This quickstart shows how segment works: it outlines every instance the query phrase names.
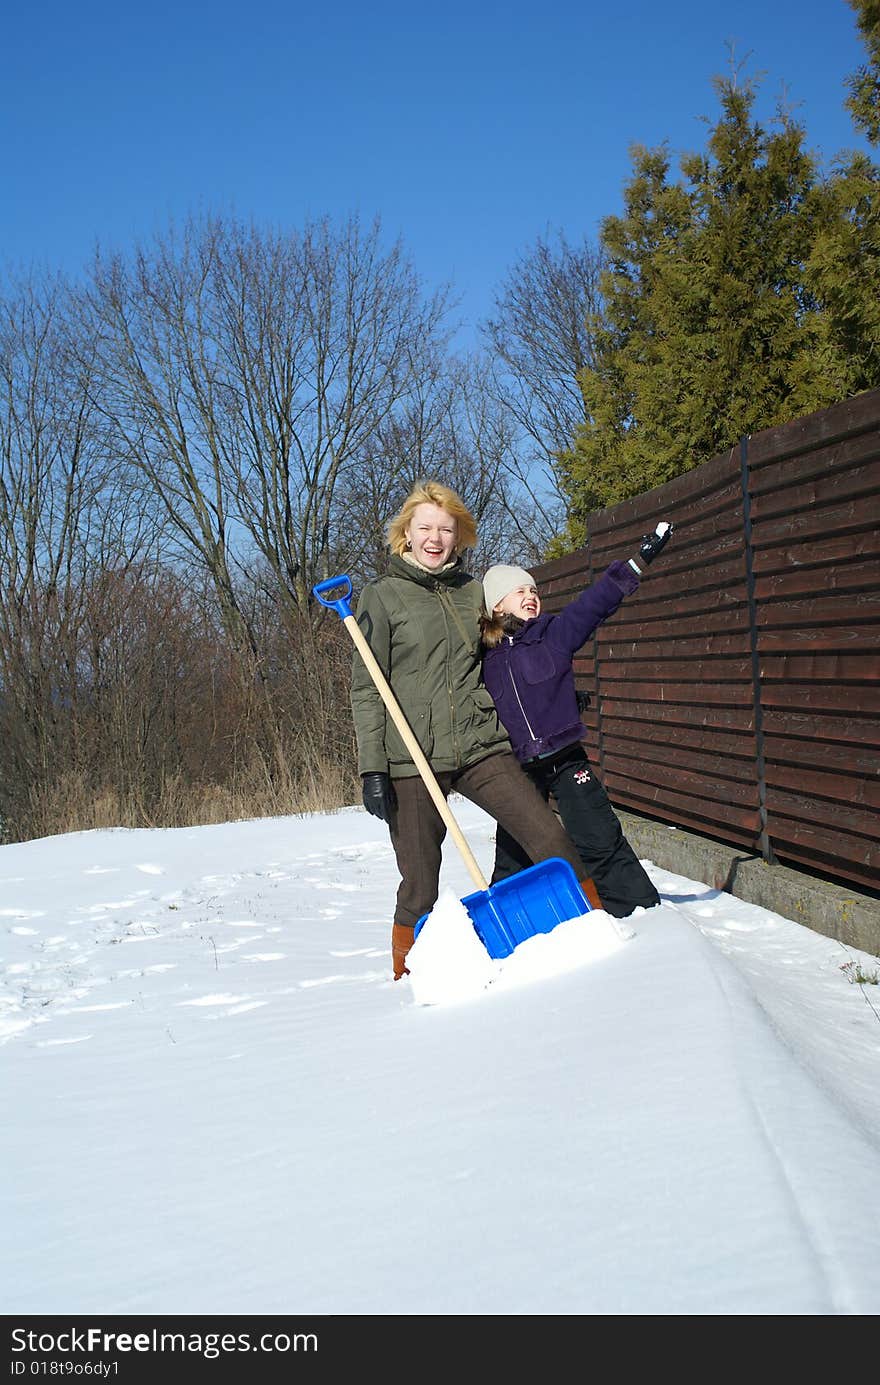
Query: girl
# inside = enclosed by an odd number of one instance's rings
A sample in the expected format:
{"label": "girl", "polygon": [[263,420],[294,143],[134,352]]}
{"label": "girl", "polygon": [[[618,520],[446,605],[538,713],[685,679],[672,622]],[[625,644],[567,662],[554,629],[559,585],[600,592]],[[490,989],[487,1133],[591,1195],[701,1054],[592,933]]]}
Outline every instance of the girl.
{"label": "girl", "polygon": [[[583,732],[574,679],[572,657],[639,584],[643,567],[653,561],[669,539],[673,526],[664,522],[641,541],[638,558],[612,562],[601,578],[555,615],[541,615],[541,600],[533,576],[518,566],[495,565],[486,572],[483,582],[485,610],[481,625],[484,649],[483,676],[517,757],[545,800],[554,797],[562,824],[578,848],[586,871],[595,883],[604,910],[621,918],[640,906],[648,908],[660,903],[658,894],[623,833],[622,827],[600,782],[596,778],[582,744]],[[492,884],[532,864],[515,839],[499,825]]]}

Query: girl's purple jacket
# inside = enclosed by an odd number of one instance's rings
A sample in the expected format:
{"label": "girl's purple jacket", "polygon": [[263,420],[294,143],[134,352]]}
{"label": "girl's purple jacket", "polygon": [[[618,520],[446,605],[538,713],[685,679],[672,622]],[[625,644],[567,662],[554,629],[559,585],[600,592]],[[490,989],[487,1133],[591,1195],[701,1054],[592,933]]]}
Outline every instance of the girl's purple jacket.
{"label": "girl's purple jacket", "polygon": [[626,561],[613,561],[599,579],[556,614],[543,614],[526,622],[512,635],[505,635],[498,646],[485,652],[482,675],[519,761],[524,762],[553,753],[581,740],[585,734],[577,703],[572,658],[595,631],[639,585],[639,577]]}

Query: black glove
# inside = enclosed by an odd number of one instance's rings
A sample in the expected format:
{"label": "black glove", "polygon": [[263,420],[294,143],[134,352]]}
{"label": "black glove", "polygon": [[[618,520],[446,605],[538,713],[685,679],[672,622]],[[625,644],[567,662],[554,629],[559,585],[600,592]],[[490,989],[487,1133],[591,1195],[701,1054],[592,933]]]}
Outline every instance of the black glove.
{"label": "black glove", "polygon": [[659,523],[652,534],[643,536],[640,542],[638,561],[632,559],[633,565],[638,567],[649,565],[665,546],[673,532],[673,525],[664,521]]}
{"label": "black glove", "polygon": [[364,807],[371,814],[390,824],[392,812],[396,807],[396,796],[390,776],[387,772],[370,772],[362,775],[362,794]]}

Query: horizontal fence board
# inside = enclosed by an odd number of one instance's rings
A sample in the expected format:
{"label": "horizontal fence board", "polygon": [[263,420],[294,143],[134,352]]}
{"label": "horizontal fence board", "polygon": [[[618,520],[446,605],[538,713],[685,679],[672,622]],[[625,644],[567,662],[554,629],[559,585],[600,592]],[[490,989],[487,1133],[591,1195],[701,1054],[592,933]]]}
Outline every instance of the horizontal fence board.
{"label": "horizontal fence board", "polygon": [[681,682],[660,685],[634,680],[618,683],[610,679],[606,681],[602,678],[602,695],[612,698],[628,697],[646,704],[693,703],[701,704],[752,705],[752,685],[733,683],[722,685],[699,683],[693,685]]}
{"label": "horizontal fence board", "polygon": [[842,804],[865,808],[875,812],[880,808],[880,778],[863,777],[832,770],[825,771],[799,766],[782,765],[773,761],[765,762],[766,780],[769,795],[770,788],[792,791]]}
{"label": "horizontal fence board", "polygon": [[864,835],[847,831],[834,821],[826,822],[811,820],[793,816],[786,819],[781,815],[776,819],[773,833],[774,847],[781,851],[789,844],[802,848],[808,847],[826,859],[846,853],[848,859],[857,864],[864,870],[873,867],[880,870],[880,843]]}
{"label": "horizontal fence board", "polygon": [[623,639],[616,637],[616,631],[609,631],[609,638],[602,642],[601,653],[604,667],[605,661],[622,660],[628,661],[646,657],[646,645],[650,652],[650,657],[660,660],[701,659],[750,654],[748,630],[740,629],[727,633],[714,632],[702,637],[679,638],[672,632],[662,632],[661,638]]}
{"label": "horizontal fence board", "polygon": [[765,734],[765,758],[768,776],[771,772],[770,766],[801,767],[821,769],[870,782],[880,776],[880,761],[875,747],[842,743],[832,743],[814,738],[802,740],[771,734]]}
{"label": "horizontal fence board", "polygon": [[670,599],[659,609],[622,605],[609,622],[599,627],[596,636],[600,646],[616,638],[639,640],[646,638],[692,637],[738,630],[749,630],[745,607],[747,592],[744,583],[733,588],[727,588],[711,603],[704,597],[682,595],[678,600]]}
{"label": "horizontal fence board", "polygon": [[653,721],[650,726],[605,714],[602,718],[606,747],[618,747],[623,751],[625,746],[636,745],[645,757],[658,758],[677,748],[684,752],[707,752],[714,757],[739,758],[745,771],[752,775],[755,750],[754,730],[749,727],[738,732],[721,729]]}
{"label": "horizontal fence board", "polygon": [[760,856],[758,835],[757,830],[749,828],[739,828],[736,824],[708,822],[696,814],[690,814],[685,806],[665,809],[644,802],[635,797],[619,795],[612,800],[620,809],[676,826],[716,839],[720,839],[743,850],[749,856]]}
{"label": "horizontal fence board", "polygon": [[859,685],[809,684],[779,684],[769,683],[762,686],[761,693],[762,705],[767,708],[794,707],[818,711],[838,710],[853,715],[864,713],[869,716],[877,716],[880,712],[880,701],[876,688]]}
{"label": "horizontal fence board", "polygon": [[751,662],[747,658],[731,659],[716,656],[710,659],[689,659],[666,660],[652,659],[646,668],[644,659],[639,662],[609,659],[603,648],[600,664],[601,680],[634,680],[648,676],[657,683],[662,682],[665,691],[672,686],[672,680],[694,680],[702,682],[710,675],[718,684],[751,680]]}
{"label": "horizontal fence board", "polygon": [[752,497],[752,522],[757,526],[776,515],[793,511],[802,512],[811,507],[819,508],[846,500],[865,500],[868,506],[876,504],[877,487],[880,465],[875,459],[862,464],[835,471],[831,474],[804,476],[789,486],[771,489]]}
{"label": "horizontal fence board", "polygon": [[[830,877],[843,877],[838,883],[845,888],[875,891],[878,871],[878,865],[862,865],[852,860],[850,848],[846,837],[840,837],[837,853],[827,853],[787,844],[776,851],[777,858],[789,867],[801,867],[810,873]],[[840,870],[841,861],[847,862],[845,872]]]}
{"label": "horizontal fence board", "polygon": [[674,724],[711,729],[753,731],[754,715],[751,704],[741,708],[715,705],[652,703],[634,698],[616,698],[603,692],[601,699],[601,710],[603,725],[606,717],[616,717],[629,720],[631,725],[653,726]]}
{"label": "horizontal fence board", "polygon": [[784,680],[804,683],[810,681],[861,682],[877,682],[880,678],[880,661],[876,652],[867,649],[861,653],[831,653],[766,655],[762,652],[760,663],[761,678],[770,681]]}
{"label": "horizontal fence board", "polygon": [[808,714],[799,706],[787,709],[776,709],[764,710],[763,725],[765,736],[801,737],[805,743],[827,744],[829,754],[841,753],[841,743],[861,747],[871,747],[880,751],[880,720],[876,717],[857,717],[842,708],[835,714]]}
{"label": "horizontal fence board", "polygon": [[[757,562],[763,565],[767,562],[768,551],[771,556],[784,547],[788,547],[794,561],[803,561],[804,557],[822,559],[825,555],[825,544],[834,540],[847,555],[854,550],[847,545],[862,543],[865,535],[870,536],[875,527],[872,505],[866,505],[863,499],[839,503],[835,502],[805,510],[794,508],[793,502],[785,512],[777,516],[755,520],[753,515],[753,541]],[[807,554],[810,544],[816,545],[816,552]]]}
{"label": "horizontal fence board", "polygon": [[825,628],[788,629],[780,628],[761,630],[758,643],[761,655],[783,651],[790,651],[794,653],[828,650],[865,650],[877,654],[880,649],[880,626],[868,624],[853,626],[836,626]]}
{"label": "horizontal fence board", "polygon": [[[722,779],[710,770],[705,773],[694,772],[678,765],[675,771],[656,780],[658,792],[665,793],[672,791],[689,796],[695,803],[714,804],[717,799],[719,784],[723,784],[724,802],[726,808],[758,809],[758,793],[754,783],[745,783],[726,777]],[[605,760],[605,772],[613,783],[623,776],[638,781],[644,776],[644,770],[641,762],[616,756]]]}
{"label": "horizontal fence board", "polygon": [[841,494],[848,494],[846,474],[877,460],[880,455],[880,443],[876,431],[868,430],[848,437],[836,439],[789,457],[775,460],[774,464],[765,466],[755,464],[753,448],[749,448],[749,489],[754,501],[766,494],[799,487],[812,478],[839,478],[841,482]]}
{"label": "horizontal fence board", "polygon": [[769,540],[766,547],[755,544],[753,566],[757,578],[776,572],[785,574],[794,567],[808,564],[819,570],[834,570],[838,564],[849,564],[862,558],[880,559],[880,525],[870,523],[865,527],[864,509],[860,509],[859,524],[849,533],[838,532],[830,536],[826,527],[818,523],[815,535],[810,535],[810,542],[802,545],[790,542],[788,534],[772,538],[768,536],[766,528],[761,530],[761,537]]}
{"label": "horizontal fence board", "polygon": [[760,630],[766,628],[824,626],[840,624],[853,624],[872,621],[876,623],[880,617],[880,585],[874,590],[823,597],[816,596],[806,600],[783,600],[760,603],[757,610],[757,624]]}
{"label": "horizontal fence board", "polygon": [[845,562],[832,567],[819,567],[795,566],[784,572],[776,573],[756,579],[755,592],[758,602],[767,603],[781,599],[821,596],[832,593],[865,593],[877,578],[877,564],[875,560],[866,562]]}
{"label": "horizontal fence board", "polygon": [[668,785],[646,783],[643,779],[633,780],[612,774],[608,778],[606,787],[614,802],[640,802],[646,810],[656,814],[661,808],[687,814],[690,822],[701,821],[704,832],[711,826],[730,826],[738,828],[743,839],[757,841],[760,830],[758,807],[723,802],[712,798],[700,799],[694,795],[678,792]]}
{"label": "horizontal fence board", "polygon": [[638,778],[640,769],[656,777],[662,775],[677,788],[686,788],[692,777],[695,783],[697,778],[707,787],[708,795],[713,797],[720,782],[729,780],[748,784],[751,797],[757,801],[751,762],[746,757],[724,756],[714,747],[706,752],[686,748],[667,741],[659,744],[647,741],[639,745],[617,738],[609,738],[606,730],[606,747],[603,762],[603,772],[626,773]]}
{"label": "horizontal fence board", "polygon": [[[777,816],[820,825],[833,825],[835,829],[863,837],[869,840],[878,840],[878,819],[875,811],[855,804],[835,803],[832,808],[825,800],[814,798],[806,794],[769,785],[767,793],[768,826]],[[769,830],[776,831],[775,825]]]}

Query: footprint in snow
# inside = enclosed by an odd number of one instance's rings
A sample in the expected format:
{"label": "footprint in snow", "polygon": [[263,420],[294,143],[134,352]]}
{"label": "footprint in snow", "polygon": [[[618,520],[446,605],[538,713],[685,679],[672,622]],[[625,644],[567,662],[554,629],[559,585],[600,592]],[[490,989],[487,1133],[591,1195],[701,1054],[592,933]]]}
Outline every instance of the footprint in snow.
{"label": "footprint in snow", "polygon": [[111,910],[116,910],[134,907],[142,896],[136,895],[129,898],[115,901],[109,901],[102,903],[78,908],[77,913],[88,915],[102,915]]}
{"label": "footprint in snow", "polygon": [[220,993],[218,994],[210,994],[194,999],[176,1003],[181,1007],[207,1007],[237,1004],[250,1000],[252,997]]}
{"label": "footprint in snow", "polygon": [[208,1009],[215,1012],[204,1015],[204,1019],[213,1020],[243,1013],[267,1005],[269,1001],[257,999],[249,995],[237,996],[223,993],[207,995],[190,1001],[177,1002],[179,1006],[188,1006]]}
{"label": "footprint in snow", "polygon": [[99,1004],[80,1006],[70,1006],[56,1009],[55,1014],[59,1015],[78,1014],[116,1010],[131,1007],[132,1001],[123,1001],[103,1004]]}
{"label": "footprint in snow", "polygon": [[341,958],[361,956],[372,957],[378,955],[385,955],[387,949],[378,950],[374,948],[361,948],[350,950],[331,950],[329,956]]}
{"label": "footprint in snow", "polygon": [[319,878],[311,877],[303,877],[303,883],[311,885],[320,890],[338,890],[355,893],[360,891],[361,887],[356,884],[348,884],[334,880],[323,880]]}

